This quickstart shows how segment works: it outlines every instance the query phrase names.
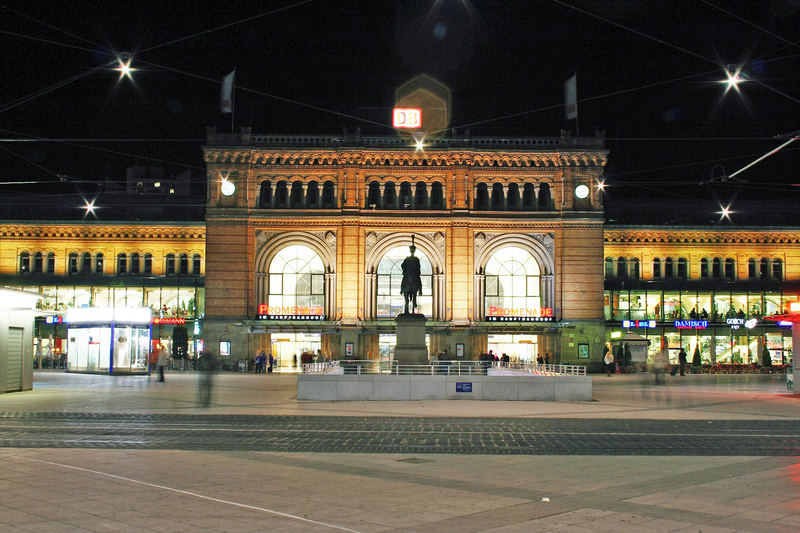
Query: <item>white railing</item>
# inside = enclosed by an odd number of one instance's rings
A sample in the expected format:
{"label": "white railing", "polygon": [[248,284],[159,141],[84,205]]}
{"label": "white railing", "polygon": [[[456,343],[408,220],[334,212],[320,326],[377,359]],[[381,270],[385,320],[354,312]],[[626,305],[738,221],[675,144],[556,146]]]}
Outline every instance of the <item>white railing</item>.
{"label": "white railing", "polygon": [[525,374],[559,376],[586,376],[586,367],[581,365],[540,364],[532,363],[505,363],[493,361],[436,361],[429,364],[419,365],[403,365],[396,361],[354,360],[340,360],[318,363],[302,364],[302,372],[306,374],[346,374],[365,375],[369,374],[404,375],[484,375],[488,374],[499,375],[521,375]]}

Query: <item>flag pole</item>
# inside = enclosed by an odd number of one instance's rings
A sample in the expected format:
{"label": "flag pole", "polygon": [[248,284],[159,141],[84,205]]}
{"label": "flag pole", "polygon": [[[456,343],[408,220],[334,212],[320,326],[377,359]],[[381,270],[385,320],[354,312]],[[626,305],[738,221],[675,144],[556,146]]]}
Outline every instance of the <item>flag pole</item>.
{"label": "flag pole", "polygon": [[577,73],[578,72],[574,71],[574,75],[576,80],[576,101],[575,99],[576,107],[576,114],[575,118],[576,122],[576,137],[579,137],[579,115],[577,109]]}
{"label": "flag pole", "polygon": [[231,89],[231,133],[234,133],[234,129],[235,107],[235,78],[236,68],[234,68],[234,72],[233,77]]}

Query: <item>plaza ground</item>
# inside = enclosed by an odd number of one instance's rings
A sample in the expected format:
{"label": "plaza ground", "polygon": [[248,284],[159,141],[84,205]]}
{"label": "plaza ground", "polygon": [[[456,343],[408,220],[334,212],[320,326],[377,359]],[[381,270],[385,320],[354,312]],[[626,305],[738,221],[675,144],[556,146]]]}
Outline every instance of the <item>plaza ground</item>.
{"label": "plaza ground", "polygon": [[[633,453],[626,455],[545,454],[393,453],[292,452],[239,448],[231,450],[144,449],[114,429],[100,424],[85,441],[40,448],[9,446],[0,448],[0,531],[214,531],[513,532],[518,531],[569,532],[611,531],[630,532],[795,532],[800,530],[800,462],[795,455],[698,455]],[[655,387],[647,375],[594,376],[594,401],[585,403],[444,401],[438,402],[313,402],[296,400],[295,375],[219,374],[211,407],[204,409],[196,401],[196,374],[169,373],[165,384],[142,377],[94,376],[37,371],[33,392],[0,395],[0,434],[33,434],[35,426],[47,426],[44,413],[60,413],[66,426],[85,424],[104,414],[130,414],[140,425],[157,424],[161,417],[186,414],[186,428],[174,436],[203,431],[203,426],[189,422],[216,415],[243,416],[329,417],[333,424],[343,416],[380,420],[386,417],[433,418],[561,419],[595,427],[592,438],[615,426],[613,438],[620,438],[619,425],[645,419],[665,427],[698,422],[742,424],[741,438],[772,430],[766,424],[800,425],[800,398],[788,394],[779,376],[668,376],[667,386]],[[89,438],[103,438],[104,446],[94,447]],[[236,439],[238,430],[232,425],[228,439]]]}

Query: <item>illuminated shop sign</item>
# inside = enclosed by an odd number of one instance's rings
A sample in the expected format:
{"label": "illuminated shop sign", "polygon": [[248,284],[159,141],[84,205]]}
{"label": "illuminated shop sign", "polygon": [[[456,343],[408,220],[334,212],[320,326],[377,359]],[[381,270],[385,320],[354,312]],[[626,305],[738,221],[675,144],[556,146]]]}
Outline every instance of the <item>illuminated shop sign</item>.
{"label": "illuminated shop sign", "polygon": [[625,328],[656,328],[656,320],[623,320],[621,325]]}
{"label": "illuminated shop sign", "polygon": [[269,306],[266,304],[260,304],[258,308],[258,319],[265,320],[324,320],[324,312],[322,306]]}
{"label": "illuminated shop sign", "polygon": [[104,324],[113,323],[134,324],[150,324],[151,320],[152,311],[149,307],[133,308],[104,308],[89,307],[85,308],[75,308],[67,310],[66,321],[70,324]]}
{"label": "illuminated shop sign", "polygon": [[748,329],[753,329],[758,323],[757,319],[753,318],[748,319],[740,318],[726,318],[726,323],[734,330],[739,329],[742,325]]}
{"label": "illuminated shop sign", "polygon": [[792,326],[792,322],[790,321],[780,321],[776,324],[779,326],[784,327],[790,327]]}
{"label": "illuminated shop sign", "polygon": [[157,325],[183,325],[187,322],[185,318],[180,318],[174,317],[166,318],[157,317],[152,319],[152,324]]}
{"label": "illuminated shop sign", "polygon": [[64,320],[62,316],[46,316],[44,321],[48,324],[59,324],[64,322]]}
{"label": "illuminated shop sign", "polygon": [[393,119],[392,123],[394,128],[414,129],[422,127],[422,110],[419,108],[393,108]]}
{"label": "illuminated shop sign", "polygon": [[707,328],[708,324],[708,320],[675,320],[674,323],[674,327],[678,329],[703,329]]}
{"label": "illuminated shop sign", "polygon": [[487,321],[494,321],[532,322],[549,322],[554,320],[552,308],[541,308],[537,309],[519,308],[511,308],[490,306],[487,313]]}

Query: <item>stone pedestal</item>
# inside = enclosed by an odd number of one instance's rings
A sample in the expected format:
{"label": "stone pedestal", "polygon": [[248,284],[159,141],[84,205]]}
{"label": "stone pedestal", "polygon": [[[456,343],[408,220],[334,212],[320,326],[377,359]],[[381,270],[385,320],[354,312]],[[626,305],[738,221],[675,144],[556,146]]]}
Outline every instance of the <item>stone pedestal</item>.
{"label": "stone pedestal", "polygon": [[424,365],[429,364],[428,351],[425,342],[425,327],[426,319],[424,315],[418,314],[408,314],[404,313],[399,315],[396,320],[397,328],[396,334],[397,342],[394,356],[400,365]]}

